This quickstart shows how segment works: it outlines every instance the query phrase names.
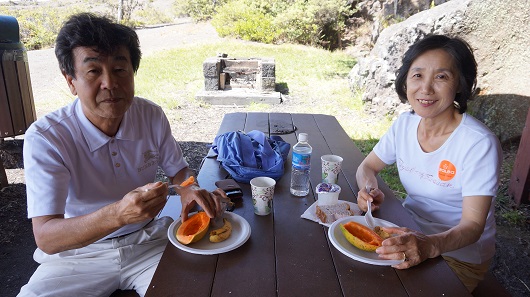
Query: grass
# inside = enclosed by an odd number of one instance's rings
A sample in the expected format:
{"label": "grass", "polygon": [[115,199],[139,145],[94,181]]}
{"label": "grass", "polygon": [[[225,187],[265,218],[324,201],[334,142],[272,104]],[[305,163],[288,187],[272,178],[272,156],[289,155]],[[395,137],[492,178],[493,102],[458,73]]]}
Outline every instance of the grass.
{"label": "grass", "polygon": [[[202,63],[206,58],[214,56],[218,53],[230,53],[230,57],[274,57],[276,64],[276,82],[283,89],[287,89],[290,96],[296,97],[298,101],[297,112],[330,114],[336,116],[344,129],[364,154],[368,154],[391,124],[391,120],[371,118],[363,113],[362,91],[351,92],[348,82],[348,74],[357,61],[341,51],[332,52],[321,49],[295,45],[269,45],[256,43],[230,42],[223,41],[218,43],[183,47],[144,57],[136,78],[136,93],[157,103],[165,109],[174,109],[187,104],[202,104],[195,101],[194,95],[203,88],[203,80]],[[399,180],[396,166],[392,165],[382,171],[381,176],[400,198],[404,198],[404,190]],[[271,107],[266,104],[258,103],[248,106],[249,111],[266,111]]]}
{"label": "grass", "polygon": [[[195,94],[203,88],[203,80],[202,63],[206,58],[214,56],[218,53],[230,53],[230,57],[274,57],[276,64],[276,83],[288,92],[289,96],[296,97],[300,112],[344,115],[341,123],[350,136],[355,139],[377,139],[390,127],[391,121],[386,119],[371,119],[364,115],[360,91],[354,93],[350,90],[347,77],[349,72],[356,63],[355,59],[340,51],[333,52],[311,47],[285,44],[281,45],[271,45],[255,43],[237,42],[228,42],[224,41],[213,44],[186,46],[144,57],[136,79],[136,93],[140,96],[149,98],[166,109],[173,109],[195,101]],[[252,110],[267,110],[268,106],[264,104],[252,105]],[[347,115],[355,115],[355,117],[347,118]],[[365,124],[359,125],[360,121]]]}
{"label": "grass", "polygon": [[[220,42],[214,44],[185,47],[159,53],[156,57],[150,56],[144,58],[137,77],[137,92],[154,99],[158,103],[163,104],[165,100],[158,95],[159,86],[156,84],[162,83],[171,90],[186,90],[186,101],[193,100],[195,93],[203,87],[202,63],[206,58],[214,56],[220,52],[229,52],[231,57],[274,57],[276,62],[276,82],[287,86],[290,94],[302,98],[302,104],[316,100],[315,96],[328,98],[324,108],[333,110],[339,108],[361,108],[363,104],[352,100],[346,77],[356,61],[343,53],[326,51],[321,49],[291,45],[279,45],[275,46],[262,44],[233,42]],[[315,87],[319,88],[318,92],[314,92]]]}

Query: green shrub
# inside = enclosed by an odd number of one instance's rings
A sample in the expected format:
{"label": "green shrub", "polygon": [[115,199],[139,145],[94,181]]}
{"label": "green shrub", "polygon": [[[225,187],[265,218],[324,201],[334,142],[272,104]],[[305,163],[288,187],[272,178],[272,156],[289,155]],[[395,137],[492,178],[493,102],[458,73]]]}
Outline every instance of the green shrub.
{"label": "green shrub", "polygon": [[165,13],[148,6],[147,8],[143,8],[135,12],[133,19],[139,18],[139,19],[143,20],[144,25],[145,24],[161,24],[170,23],[173,21],[172,17]]}
{"label": "green shrub", "polygon": [[178,16],[188,16],[192,17],[196,21],[202,21],[207,20],[212,18],[217,9],[227,2],[227,0],[180,0],[174,2],[174,8]]}
{"label": "green shrub", "polygon": [[316,23],[319,28],[320,38],[320,45],[326,48],[337,48],[342,46],[341,42],[342,36],[346,26],[345,23],[347,18],[354,13],[354,9],[347,6],[344,2],[328,0],[326,1],[315,2],[318,8],[315,12],[315,19]]}
{"label": "green shrub", "polygon": [[221,36],[233,36],[248,40],[272,43],[295,43],[332,48],[340,47],[341,35],[345,27],[345,18],[354,11],[344,1],[326,0],[281,0],[277,1],[267,0],[231,0],[219,8],[213,19],[212,23]]}
{"label": "green shrub", "polygon": [[337,48],[340,44],[341,35],[345,27],[344,23],[347,16],[353,11],[346,6],[344,2],[329,0],[310,0],[306,1],[302,0],[296,0],[295,4],[290,6],[279,14],[276,20],[279,27],[283,28],[282,39],[287,42],[293,42],[312,45],[319,45],[328,48]]}
{"label": "green shrub", "polygon": [[16,18],[19,24],[20,32],[20,38],[26,49],[26,50],[30,50],[46,48],[54,44],[56,36],[62,24],[66,19],[70,15],[78,11],[75,9],[68,9],[50,8],[38,7],[34,9],[17,9],[12,6],[0,6],[0,14],[12,16]]}
{"label": "green shrub", "polygon": [[267,15],[263,13],[258,9],[253,8],[242,1],[233,1],[228,5],[222,6],[212,20],[212,24],[216,29],[219,35],[224,37],[229,36],[237,37],[246,40],[267,43],[273,43],[278,37],[278,30],[273,24],[273,19],[271,15]]}
{"label": "green shrub", "polygon": [[320,39],[319,29],[313,17],[314,17],[316,7],[314,6],[297,3],[297,5],[293,5],[282,12],[279,13],[275,20],[277,25],[282,28],[280,38],[281,42],[297,43],[311,45],[317,45]]}
{"label": "green shrub", "polygon": [[513,210],[509,211],[501,212],[501,216],[512,225],[517,226],[524,226],[525,222],[526,222],[526,218],[523,212],[518,210]]}
{"label": "green shrub", "polygon": [[133,17],[134,14],[138,14],[138,12],[145,10],[152,10],[152,8],[147,7],[145,1],[135,0],[123,0],[121,8],[121,16],[120,13],[120,8],[119,1],[112,2],[108,1],[99,1],[109,8],[105,9],[110,11],[111,16],[107,16],[112,19],[117,20],[122,24],[131,27],[140,27],[145,25],[147,23],[145,21]]}

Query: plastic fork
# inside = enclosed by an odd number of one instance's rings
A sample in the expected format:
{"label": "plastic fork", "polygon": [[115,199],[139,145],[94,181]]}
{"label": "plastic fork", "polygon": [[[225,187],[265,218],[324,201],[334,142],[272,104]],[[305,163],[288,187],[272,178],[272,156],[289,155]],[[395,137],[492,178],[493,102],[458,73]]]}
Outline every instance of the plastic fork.
{"label": "plastic fork", "polygon": [[[369,201],[367,201],[367,211],[365,215],[365,219],[368,226],[369,227],[372,229],[374,229],[376,225],[375,226],[375,221],[372,215],[371,206],[371,202]],[[373,188],[368,185],[366,185],[366,190],[369,195],[370,193],[372,189]]]}
{"label": "plastic fork", "polygon": [[[168,185],[168,189],[175,188],[180,188],[183,186],[177,185]],[[144,192],[148,192],[150,189],[149,187],[148,189],[144,189]]]}

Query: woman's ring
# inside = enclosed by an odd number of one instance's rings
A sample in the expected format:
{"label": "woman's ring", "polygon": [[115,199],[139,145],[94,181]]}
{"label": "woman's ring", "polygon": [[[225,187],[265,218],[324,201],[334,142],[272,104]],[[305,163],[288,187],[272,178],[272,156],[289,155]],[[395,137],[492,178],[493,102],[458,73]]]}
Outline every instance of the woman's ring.
{"label": "woman's ring", "polygon": [[404,261],[408,261],[407,257],[405,253],[406,252],[401,252],[403,253],[403,257]]}

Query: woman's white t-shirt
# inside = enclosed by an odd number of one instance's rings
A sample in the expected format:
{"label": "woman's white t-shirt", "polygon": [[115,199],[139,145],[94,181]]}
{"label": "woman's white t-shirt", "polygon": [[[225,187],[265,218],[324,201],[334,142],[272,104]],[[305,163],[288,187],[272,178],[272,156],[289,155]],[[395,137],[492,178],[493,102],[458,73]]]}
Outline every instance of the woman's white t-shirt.
{"label": "woman's white t-shirt", "polygon": [[427,153],[422,150],[418,141],[417,132],[421,117],[410,112],[401,115],[373,149],[374,153],[386,164],[396,163],[401,181],[408,195],[403,204],[426,235],[443,232],[457,225],[461,219],[463,197],[470,196],[490,196],[492,201],[488,214],[484,232],[478,241],[461,249],[443,254],[466,262],[476,264],[481,263],[492,258],[495,251],[495,229],[494,206],[499,180],[499,174],[502,157],[502,153],[498,139],[486,126],[471,116],[464,113],[460,124],[440,148],[432,152]]}

